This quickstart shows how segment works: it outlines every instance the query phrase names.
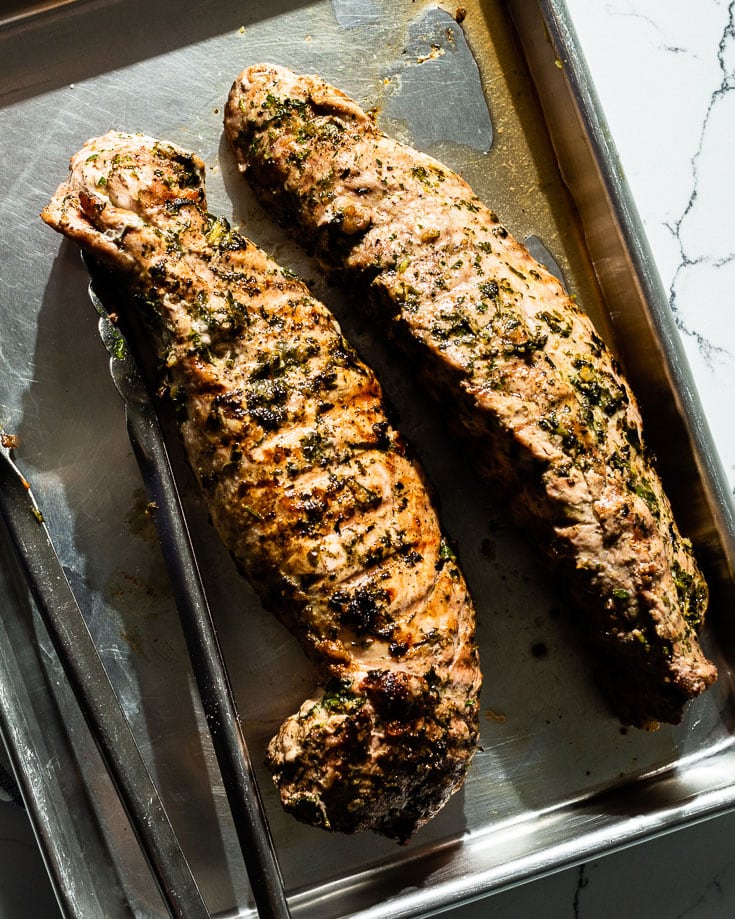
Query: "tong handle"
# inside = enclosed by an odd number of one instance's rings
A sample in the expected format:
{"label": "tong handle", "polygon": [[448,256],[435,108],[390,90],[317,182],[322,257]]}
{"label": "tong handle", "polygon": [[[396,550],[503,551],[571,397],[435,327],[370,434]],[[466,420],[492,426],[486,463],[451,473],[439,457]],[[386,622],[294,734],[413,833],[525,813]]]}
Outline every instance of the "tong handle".
{"label": "tong handle", "polygon": [[98,746],[170,913],[177,919],[206,919],[210,916],[147,768],[66,577],[27,481],[10,457],[9,450],[4,447],[0,451],[0,513],[4,518],[32,593],[81,710]]}

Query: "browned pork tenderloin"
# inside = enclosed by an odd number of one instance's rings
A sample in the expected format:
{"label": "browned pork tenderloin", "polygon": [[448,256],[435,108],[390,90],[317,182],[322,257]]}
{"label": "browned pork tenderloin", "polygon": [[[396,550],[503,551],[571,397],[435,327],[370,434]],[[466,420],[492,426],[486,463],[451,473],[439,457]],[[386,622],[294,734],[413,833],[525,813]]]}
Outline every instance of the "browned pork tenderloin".
{"label": "browned pork tenderloin", "polygon": [[456,561],[444,540],[421,473],[387,419],[377,379],[346,344],[333,317],[306,289],[255,246],[206,212],[203,163],[189,152],[142,136],[111,132],[88,142],[72,159],[70,173],[42,214],[44,220],[111,268],[131,297],[128,310],[145,316],[180,422],[187,453],[220,536],[268,606],[293,630],[319,669],[323,689],[287,719],[269,745],[267,759],[285,808],[307,823],[347,833],[368,828],[404,842],[438,810],[461,784],[476,746],[480,680],[472,604]]}
{"label": "browned pork tenderloin", "polygon": [[717,676],[697,641],[709,595],[688,541],[679,535],[666,494],[644,446],[639,410],[614,358],[589,320],[558,283],[507,231],[460,177],[434,159],[386,137],[356,103],[318,77],[297,75],[281,67],[264,64],[249,67],[236,80],[227,101],[225,128],[240,167],[269,206],[275,206],[308,242],[325,266],[369,291],[372,314],[413,356],[428,389],[445,405],[483,475],[509,495],[514,514],[543,546],[578,613],[579,630],[596,651],[600,678],[621,720],[642,727],[680,721],[685,703],[705,690]]}

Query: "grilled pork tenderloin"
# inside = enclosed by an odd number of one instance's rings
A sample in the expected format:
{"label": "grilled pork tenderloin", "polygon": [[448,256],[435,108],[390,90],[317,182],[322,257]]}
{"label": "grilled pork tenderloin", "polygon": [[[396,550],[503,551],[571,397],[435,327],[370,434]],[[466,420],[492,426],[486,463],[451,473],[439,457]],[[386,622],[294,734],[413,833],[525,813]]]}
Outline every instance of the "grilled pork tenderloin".
{"label": "grilled pork tenderloin", "polygon": [[237,77],[227,100],[224,125],[238,163],[262,199],[288,219],[326,267],[370,295],[359,300],[413,357],[429,391],[445,406],[483,476],[508,495],[515,516],[544,549],[576,611],[579,631],[594,649],[601,682],[621,721],[646,728],[680,720],[686,702],[704,691],[716,678],[716,667],[704,656],[698,640],[709,593],[688,541],[680,535],[659,478],[645,449],[639,409],[618,365],[591,322],[552,275],[516,241],[462,179],[438,161],[385,136],[358,104],[318,77],[298,75],[282,67],[258,63]]}
{"label": "grilled pork tenderloin", "polygon": [[191,153],[143,136],[111,132],[87,142],[71,161],[70,172],[41,217],[111,269],[130,296],[129,311],[145,319],[179,418],[185,447],[218,533],[264,601],[298,637],[320,672],[322,689],[283,724],[267,749],[267,761],[286,809],[309,824],[346,832],[370,829],[403,842],[440,809],[463,780],[477,742],[480,680],[472,604],[457,562],[446,545],[421,472],[387,418],[377,378],[345,342],[333,317],[306,287],[206,209],[203,162]]}

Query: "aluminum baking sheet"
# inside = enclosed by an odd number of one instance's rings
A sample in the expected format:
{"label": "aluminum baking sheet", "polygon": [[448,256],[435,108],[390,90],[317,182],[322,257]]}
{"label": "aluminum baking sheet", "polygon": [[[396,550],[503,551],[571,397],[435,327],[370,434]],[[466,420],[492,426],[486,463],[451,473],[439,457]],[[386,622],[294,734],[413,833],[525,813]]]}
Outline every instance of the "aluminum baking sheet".
{"label": "aluminum baking sheet", "polygon": [[[585,74],[561,3],[510,3],[521,43],[500,0],[445,6],[384,0],[275,0],[237,4],[216,0],[80,0],[15,18],[0,30],[2,183],[0,206],[0,423],[19,437],[18,461],[31,481],[65,568],[211,910],[217,916],[251,916],[252,903],[185,653],[185,648],[126,433],[120,401],[110,380],[78,250],[44,226],[37,215],[67,171],[68,158],[87,138],[110,129],[145,132],[195,150],[206,161],[210,210],[226,216],[284,264],[309,280],[380,377],[440,496],[442,519],[455,541],[476,601],[485,684],[481,744],[463,789],[405,848],[370,834],[345,838],[302,826],[283,813],[265,770],[258,773],[293,912],[304,917],[424,915],[729,808],[735,803],[729,613],[732,580],[727,564],[732,514],[678,344],[657,299],[656,278],[640,276],[646,250],[628,203],[605,171],[610,153],[593,140],[605,132],[593,123]],[[224,102],[233,79],[246,65],[265,60],[321,74],[374,110],[381,126],[459,169],[507,225],[564,279],[620,353],[644,404],[673,501],[712,573],[715,598],[705,642],[721,668],[719,685],[689,708],[684,724],[652,734],[621,728],[601,701],[550,576],[504,515],[501,498],[475,481],[401,361],[350,308],[350,301],[325,283],[315,265],[258,205],[234,168],[221,127]],[[0,680],[3,726],[60,902],[69,916],[162,915],[119,808],[81,725],[57,663],[4,546],[0,584],[3,605],[19,614],[1,626]],[[259,763],[270,735],[313,689],[314,675],[293,639],[260,606],[213,534],[184,464],[177,470],[215,618],[254,758]],[[656,424],[661,405],[671,405],[665,425]],[[574,205],[567,188],[583,192]],[[564,112],[576,129],[564,132]]]}

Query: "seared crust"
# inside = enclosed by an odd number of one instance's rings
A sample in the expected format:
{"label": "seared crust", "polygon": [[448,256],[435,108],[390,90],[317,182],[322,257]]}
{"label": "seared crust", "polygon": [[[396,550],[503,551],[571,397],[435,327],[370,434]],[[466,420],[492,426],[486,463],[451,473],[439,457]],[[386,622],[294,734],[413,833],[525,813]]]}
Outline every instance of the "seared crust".
{"label": "seared crust", "polygon": [[705,690],[716,678],[715,667],[703,654],[697,639],[707,604],[707,588],[687,540],[680,537],[666,496],[644,446],[639,410],[617,364],[590,321],[558,283],[507,231],[460,177],[435,160],[385,137],[355,102],[317,77],[296,75],[283,68],[262,64],[248,68],[235,81],[226,106],[225,128],[240,166],[263,198],[297,225],[325,266],[370,289],[373,313],[414,357],[428,389],[451,410],[452,419],[487,481],[501,485],[518,519],[542,544],[579,612],[580,629],[596,651],[602,680],[622,721],[644,727],[680,721],[685,703]]}
{"label": "seared crust", "polygon": [[285,722],[269,746],[267,759],[285,807],[302,820],[328,829],[350,832],[369,828],[404,842],[445,803],[462,781],[476,745],[480,680],[472,604],[456,561],[445,543],[420,470],[387,420],[377,379],[345,342],[333,317],[307,290],[256,247],[206,212],[203,163],[193,154],[143,136],[111,133],[89,141],[72,159],[70,175],[41,215],[45,221],[106,263],[132,295],[131,307],[145,316],[177,412],[187,452],[219,534],[267,605],[293,630],[318,667],[323,689]]}

